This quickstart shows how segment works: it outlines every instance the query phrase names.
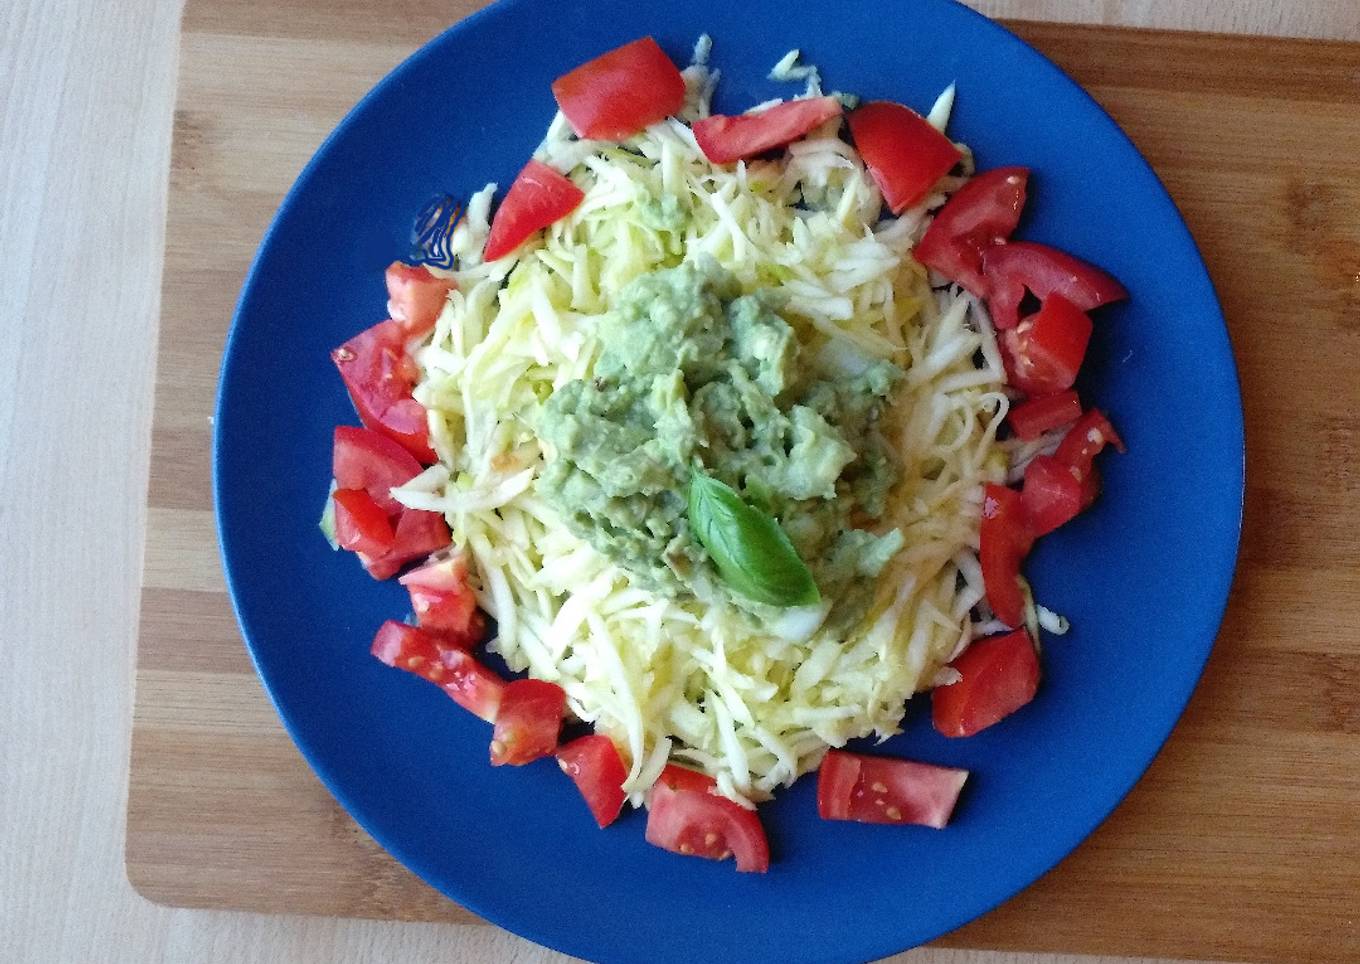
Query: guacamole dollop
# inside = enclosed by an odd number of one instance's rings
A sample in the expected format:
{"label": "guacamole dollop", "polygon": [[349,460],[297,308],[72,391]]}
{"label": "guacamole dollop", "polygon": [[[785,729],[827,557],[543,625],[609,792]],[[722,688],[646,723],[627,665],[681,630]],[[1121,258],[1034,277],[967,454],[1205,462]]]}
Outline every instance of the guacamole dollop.
{"label": "guacamole dollop", "polygon": [[779,314],[777,301],[766,290],[743,295],[735,277],[708,258],[643,275],[629,284],[599,324],[600,353],[590,379],[564,383],[545,401],[536,430],[549,449],[538,490],[575,533],[651,587],[675,596],[717,585],[709,559],[686,523],[687,487],[696,467],[731,486],[747,503],[773,516],[783,527],[840,622],[863,610],[866,578],[876,576],[902,543],[897,530],[878,536],[866,528],[881,519],[898,473],[877,425],[901,372],[890,363],[877,360],[854,377],[825,378],[807,361],[795,329]]}

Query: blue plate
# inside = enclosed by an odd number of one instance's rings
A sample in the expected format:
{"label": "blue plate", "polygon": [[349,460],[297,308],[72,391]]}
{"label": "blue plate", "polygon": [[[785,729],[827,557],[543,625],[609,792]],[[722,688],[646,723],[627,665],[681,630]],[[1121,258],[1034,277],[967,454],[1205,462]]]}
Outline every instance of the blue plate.
{"label": "blue plate", "polygon": [[[963,7],[941,0],[844,4],[795,0],[657,2],[507,0],[468,19],[426,45],[366,97],[321,148],[284,202],[249,275],[226,350],[216,419],[215,489],[226,576],[256,666],[295,742],[337,799],[391,854],[460,904],[534,941],[596,960],[847,960],[879,957],[934,938],[992,908],[1054,866],[1113,810],[1165,741],[1199,677],[1221,617],[1236,557],[1243,483],[1243,424],[1234,366],[1221,312],[1194,243],[1159,180],[1110,117],[1055,66],[1003,29]],[[1022,237],[1053,243],[1105,266],[1129,287],[1131,302],[1099,311],[1084,392],[1111,412],[1131,451],[1102,459],[1106,493],[1092,511],[1041,543],[1029,568],[1041,599],[1073,620],[1072,634],[1047,642],[1040,698],[1016,716],[972,739],[950,742],[931,732],[925,700],[912,701],[904,733],[885,750],[974,771],[955,820],[945,832],[819,822],[810,778],[762,809],[776,862],[766,876],[734,874],[731,865],[676,857],[645,844],[640,812],[601,832],[553,763],[493,770],[487,763],[488,729],[433,687],[376,663],[366,652],[376,625],[408,610],[400,587],[372,582],[349,554],[332,554],[315,529],[329,471],[332,426],[356,422],[327,351],[384,316],[383,266],[407,252],[413,215],[436,193],[468,194],[491,178],[507,186],[552,117],[551,79],[602,51],[649,32],[682,64],[699,32],[714,36],[720,109],[735,110],[789,90],[764,79],[771,63],[799,46],[833,87],[925,107],[952,80],[960,89],[951,134],[973,146],[981,166],[1025,164],[1035,171]]]}

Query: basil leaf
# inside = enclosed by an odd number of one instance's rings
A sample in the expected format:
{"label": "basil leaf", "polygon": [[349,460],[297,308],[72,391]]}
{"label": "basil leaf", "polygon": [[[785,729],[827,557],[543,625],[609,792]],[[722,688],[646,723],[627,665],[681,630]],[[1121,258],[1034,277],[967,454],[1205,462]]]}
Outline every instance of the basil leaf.
{"label": "basil leaf", "polygon": [[774,517],[745,504],[735,490],[696,469],[691,476],[688,495],[688,519],[695,536],[708,552],[724,581],[736,592],[760,602],[784,607],[816,604],[821,597],[811,573]]}

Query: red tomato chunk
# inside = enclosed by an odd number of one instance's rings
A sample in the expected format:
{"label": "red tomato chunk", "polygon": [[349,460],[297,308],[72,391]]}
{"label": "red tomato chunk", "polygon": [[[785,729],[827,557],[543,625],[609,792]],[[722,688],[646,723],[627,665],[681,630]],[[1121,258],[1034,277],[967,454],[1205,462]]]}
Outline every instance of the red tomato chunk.
{"label": "red tomato chunk", "polygon": [[571,213],[584,197],[584,193],[569,179],[552,168],[536,160],[531,160],[519,173],[494,216],[484,253],[485,261],[495,261],[512,253],[536,233]]}
{"label": "red tomato chunk", "polygon": [[464,650],[444,645],[436,637],[403,623],[389,620],[383,623],[374,639],[371,650],[372,654],[385,664],[408,671],[438,686],[458,704],[489,723],[496,719],[506,685],[502,679]]}
{"label": "red tomato chunk", "polygon": [[388,437],[372,430],[351,426],[338,426],[334,433],[332,469],[338,488],[365,490],[376,504],[389,515],[399,513],[403,507],[389,494],[392,488],[403,485],[421,472],[421,466],[407,450]]}
{"label": "red tomato chunk", "polygon": [[986,297],[987,288],[982,269],[983,251],[1007,241],[1016,228],[1026,200],[1029,169],[1022,167],[1004,167],[977,174],[955,193],[939,211],[913,252],[919,262],[980,297]]}
{"label": "red tomato chunk", "polygon": [[647,842],[672,852],[718,860],[735,857],[738,872],[766,872],[769,865],[769,848],[758,814],[714,793],[715,785],[711,778],[685,768],[668,765],[650,792],[649,811],[645,836]]}
{"label": "red tomato chunk", "polygon": [[1020,493],[1004,486],[990,484],[985,487],[980,537],[979,559],[983,575],[987,601],[999,620],[1013,627],[1022,623],[1024,601],[1019,581],[1019,564],[1028,553],[1033,540],[1025,518]]}
{"label": "red tomato chunk", "polygon": [[643,37],[606,53],[576,68],[553,82],[552,91],[562,112],[580,138],[622,141],[652,124],[678,112],[683,105],[686,89],[681,73],[652,37]]}
{"label": "red tomato chunk", "polygon": [[453,280],[435,275],[425,266],[394,262],[387,268],[385,277],[389,300],[389,310],[393,319],[411,336],[424,334],[433,328],[450,292],[458,287]]}
{"label": "red tomato chunk", "polygon": [[365,426],[394,440],[419,460],[426,464],[434,462],[435,454],[429,444],[425,409],[410,396],[419,372],[405,350],[406,332],[398,322],[388,319],[359,334],[331,353],[361,420]]}
{"label": "red tomato chunk", "polygon": [[913,824],[942,829],[948,822],[960,792],[969,775],[968,771],[905,760],[857,754],[831,749],[822,762],[818,777],[818,812],[821,819],[886,824]]}
{"label": "red tomato chunk", "polygon": [[1000,341],[1005,359],[1009,383],[1030,395],[1045,395],[1064,391],[1073,385],[1085,355],[1093,327],[1089,317],[1061,294],[1053,293],[1045,300],[1037,313],[1021,321],[1016,328],[1000,332]]}
{"label": "red tomato chunk", "polygon": [[1007,419],[1015,435],[1021,439],[1029,441],[1037,439],[1046,432],[1075,422],[1082,413],[1080,399],[1075,391],[1069,390],[1032,399],[1012,408]]}
{"label": "red tomato chunk", "polygon": [[579,738],[559,748],[556,755],[560,767],[574,782],[587,804],[598,826],[602,828],[610,824],[619,816],[626,799],[622,786],[627,777],[627,769],[613,740],[601,733]]}
{"label": "red tomato chunk", "polygon": [[1018,241],[989,248],[982,255],[982,266],[993,323],[1000,330],[1012,329],[1019,323],[1019,311],[1026,289],[1043,302],[1055,293],[1061,295],[1082,311],[1088,311],[1105,304],[1127,298],[1127,292],[1117,280],[1100,269],[1060,250],[1037,243]]}
{"label": "red tomato chunk", "polygon": [[522,765],[552,754],[556,749],[565,709],[565,693],[558,684],[534,679],[515,679],[506,686],[494,721],[494,732],[490,747],[491,765]]}
{"label": "red tomato chunk", "polygon": [[425,630],[436,633],[449,642],[468,648],[479,642],[484,625],[476,607],[476,597],[468,584],[466,557],[459,551],[436,559],[400,577],[400,583],[407,588],[418,624]]}
{"label": "red tomato chunk", "polygon": [[967,737],[991,726],[1030,702],[1034,696],[1041,676],[1035,645],[1025,630],[1017,630],[1008,634],[989,637],[974,641],[952,665],[962,678],[952,684],[932,689],[932,718],[935,729],[946,737]]}
{"label": "red tomato chunk", "polygon": [[394,532],[388,516],[366,491],[359,489],[338,489],[332,494],[335,505],[335,535],[337,543],[344,549],[375,555],[383,555],[391,549],[394,539]]}
{"label": "red tomato chunk", "polygon": [[896,215],[921,200],[960,160],[961,154],[951,141],[932,126],[925,118],[903,105],[885,101],[872,101],[849,113],[848,121],[855,144],[881,191],[887,206]]}
{"label": "red tomato chunk", "polygon": [[408,564],[450,545],[450,532],[440,513],[417,510],[403,509],[395,526],[393,544],[386,554],[378,556],[360,552],[359,557],[366,569],[373,578],[381,580],[388,579]]}
{"label": "red tomato chunk", "polygon": [[708,160],[715,164],[728,164],[763,153],[796,140],[843,112],[837,98],[827,96],[788,101],[752,114],[734,115],[715,115],[694,121],[692,128],[697,143]]}

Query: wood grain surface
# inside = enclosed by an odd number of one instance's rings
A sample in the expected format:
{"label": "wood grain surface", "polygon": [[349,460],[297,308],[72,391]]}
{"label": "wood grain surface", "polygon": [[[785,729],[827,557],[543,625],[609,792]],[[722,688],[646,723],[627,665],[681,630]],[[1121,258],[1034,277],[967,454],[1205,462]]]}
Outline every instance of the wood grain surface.
{"label": "wood grain surface", "polygon": [[[1017,30],[1091,89],[1147,153],[1184,210],[1220,289],[1241,366],[1249,435],[1248,502],[1242,567],[1219,646],[1185,720],[1152,770],[1111,820],[1054,873],[998,910],[944,940],[946,945],[1034,950],[1341,961],[1360,958],[1360,771],[1360,648],[1354,623],[1360,612],[1360,510],[1356,510],[1360,338],[1360,46],[1030,25]],[[249,0],[190,7],[186,14],[172,160],[128,817],[127,866],[142,894],[169,904],[419,920],[468,921],[469,915],[406,873],[353,824],[307,771],[259,688],[232,620],[218,567],[209,490],[210,413],[221,344],[242,275],[276,202],[311,149],[382,69],[440,26],[446,15],[413,3],[396,33],[365,34],[357,1],[287,12]]]}
{"label": "wood grain surface", "polygon": [[[199,399],[210,395],[224,316],[208,297],[191,307],[210,334],[154,358],[181,5],[179,0],[8,0],[0,5],[0,341],[0,507],[9,559],[0,592],[0,961],[371,962],[491,961],[540,964],[565,959],[495,928],[284,915],[296,906],[282,890],[253,898],[267,915],[179,909],[137,899],[123,874],[124,797],[143,526],[173,534],[147,555],[160,581],[178,577],[205,592],[221,591],[214,558],[197,554],[212,532],[171,511],[146,509],[148,442],[159,452],[150,502],[176,511],[206,475],[189,464],[202,450],[190,423],[160,405],[155,439],[149,432],[153,372]],[[1090,863],[1078,883],[1125,902],[1109,944],[1123,954],[1158,945],[1195,953],[1196,941],[1144,941],[1145,916],[1192,931],[1205,908],[1183,898],[1179,876],[1231,887],[1250,909],[1276,908],[1256,921],[1213,911],[1206,926],[1216,935],[1231,927],[1279,930],[1261,956],[1307,960],[1320,926],[1339,926],[1334,958],[1352,949],[1356,888],[1335,876],[1332,897],[1295,883],[1296,862],[1356,835],[1337,799],[1355,795],[1354,619],[1357,607],[1353,540],[1356,447],[1342,415],[1354,407],[1353,380],[1326,380],[1352,364],[1314,365],[1306,344],[1319,339],[1354,361],[1355,339],[1336,338],[1338,293],[1336,267],[1354,250],[1355,206],[1331,203],[1330,236],[1300,225],[1306,241],[1291,258],[1273,254],[1261,268],[1292,278],[1262,312],[1232,317],[1246,384],[1254,487],[1248,522],[1279,529],[1252,540],[1229,628],[1251,636],[1223,643],[1198,701],[1152,777],[1192,799],[1208,793],[1224,802],[1215,813],[1172,795],[1154,810],[1131,797],[1147,863],[1128,855],[1108,875]],[[329,126],[308,112],[340,111],[420,39],[466,12],[466,2],[344,4],[347,21],[335,30],[316,0],[297,0],[281,15],[269,5],[190,0],[189,32],[264,36],[255,24],[292,19],[287,44],[268,44],[239,67],[227,57],[208,111],[259,110],[273,119],[257,131],[234,128],[235,143],[200,138],[208,179],[219,179],[225,153],[242,146],[260,174],[249,190],[276,193],[235,220],[248,170],[227,182],[197,234],[253,248],[269,208]],[[972,0],[992,16],[1360,40],[1360,4],[1343,0]],[[159,702],[181,730],[237,735],[272,718],[236,647],[211,648],[208,662],[184,661],[182,652],[213,631],[190,595],[161,605],[184,610],[163,631],[180,635],[161,671],[190,681],[234,675],[235,698],[208,687],[189,691],[217,708],[197,716],[172,707],[196,700],[182,694]],[[1207,252],[1221,288],[1242,285],[1238,303],[1250,300],[1255,269],[1220,255],[1245,250],[1259,220],[1249,195],[1217,210],[1214,196],[1281,182],[1267,178],[1238,185],[1231,139],[1223,145],[1225,178],[1195,199],[1173,184],[1203,242],[1208,222],[1231,243]],[[309,31],[328,31],[327,51],[361,56],[285,65],[306,106],[286,119],[287,86],[267,83],[268,58],[306,40]],[[1112,959],[926,948],[900,957],[921,964],[1111,964]],[[245,827],[196,851],[197,875],[211,875],[238,850],[266,846]],[[1186,736],[1223,757],[1201,780],[1186,784],[1174,756]],[[1306,128],[1283,164],[1311,176],[1311,154],[1336,146]],[[1308,97],[1355,111],[1354,88],[1325,72]],[[249,807],[269,798],[274,766],[267,763],[235,804]],[[1209,838],[1190,850],[1184,869],[1165,869],[1188,823]],[[1244,345],[1242,325],[1268,323],[1286,330],[1280,344]],[[210,789],[222,776],[188,759],[183,783]],[[279,742],[294,787],[309,778],[294,750]],[[1167,117],[1220,123],[1211,110],[1188,114],[1173,103]],[[335,99],[316,89],[320,70],[347,92]],[[1067,873],[1092,848],[1108,849],[1104,830],[1058,873]],[[1324,159],[1325,182],[1356,180]],[[1263,62],[1258,88],[1286,82]],[[1231,735],[1217,716],[1258,722]],[[175,367],[200,350],[212,354],[210,365]],[[1276,245],[1283,218],[1275,212],[1264,239]],[[1307,77],[1319,48],[1291,63]],[[1257,772],[1255,751],[1285,758]],[[1086,898],[1064,905],[1070,917],[1089,913]],[[201,294],[221,289],[221,276],[198,281]],[[181,816],[191,820],[199,803],[185,796]],[[1261,868],[1283,850],[1285,870]],[[180,230],[171,249],[195,236]],[[1289,776],[1279,794],[1268,783]]]}

